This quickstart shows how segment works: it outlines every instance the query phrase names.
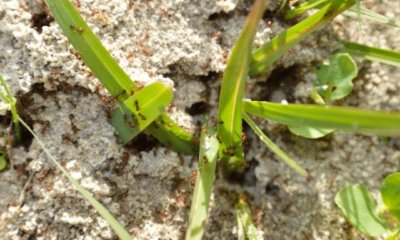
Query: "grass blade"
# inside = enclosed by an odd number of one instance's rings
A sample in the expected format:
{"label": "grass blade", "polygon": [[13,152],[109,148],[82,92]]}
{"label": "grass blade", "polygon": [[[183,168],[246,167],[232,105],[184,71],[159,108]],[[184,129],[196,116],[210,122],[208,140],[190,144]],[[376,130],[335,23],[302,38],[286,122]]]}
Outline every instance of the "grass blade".
{"label": "grass blade", "polygon": [[209,204],[211,195],[218,155],[219,144],[214,130],[210,127],[204,127],[202,131],[200,142],[199,164],[191,207],[188,226],[185,239],[189,240],[201,239],[203,235],[208,213]]}
{"label": "grass blade", "polygon": [[138,90],[138,87],[134,83],[111,56],[95,35],[69,0],[45,0],[51,12],[59,25],[76,50],[79,52],[83,60],[103,84],[110,94],[123,99],[128,97],[131,90]]}
{"label": "grass blade", "polygon": [[238,226],[238,239],[241,240],[257,240],[262,239],[257,232],[257,230],[252,219],[252,216],[251,211],[243,196],[240,196],[237,203],[236,202],[235,209]]}
{"label": "grass blade", "polygon": [[293,9],[288,11],[285,15],[284,18],[288,20],[290,20],[303,14],[307,11],[313,8],[322,6],[323,4],[327,3],[328,0],[310,0],[306,1],[301,4]]}
{"label": "grass blade", "polygon": [[21,139],[20,129],[19,122],[19,117],[17,113],[16,102],[11,93],[5,81],[1,75],[0,76],[0,84],[4,90],[5,91],[5,95],[3,94],[1,90],[0,91],[0,98],[1,98],[10,105],[11,113],[15,131],[16,140],[18,143]]}
{"label": "grass blade", "polygon": [[286,125],[297,126],[305,126],[317,128],[331,128],[339,130],[354,132],[367,133],[389,136],[400,136],[400,113],[392,113],[379,111],[361,110],[356,108],[344,107],[323,106],[302,104],[293,104],[285,105],[276,103],[253,101],[248,101],[244,101],[244,111],[268,119],[273,120]]}
{"label": "grass blade", "polygon": [[156,82],[140,90],[126,100],[113,112],[111,122],[116,129],[123,143],[126,144],[138,134],[142,131],[159,116],[162,112],[170,103],[173,97],[172,89],[161,82]]}
{"label": "grass blade", "polygon": [[352,42],[350,42],[342,40],[343,41],[341,41],[344,47],[343,51],[347,52],[352,55],[355,56],[362,57],[369,60],[374,61],[380,62],[396,66],[400,66],[400,52],[384,49],[369,46]]}
{"label": "grass blade", "polygon": [[257,0],[254,4],[252,9],[247,19],[244,27],[238,39],[233,48],[224,73],[219,100],[219,109],[218,118],[220,122],[218,125],[218,135],[221,141],[220,154],[222,162],[228,166],[234,168],[242,167],[244,160],[243,151],[241,142],[242,128],[242,102],[245,82],[248,76],[249,65],[250,61],[253,39],[257,29],[258,24],[263,14],[265,7],[265,0]]}
{"label": "grass blade", "polygon": [[88,203],[93,206],[102,217],[110,226],[113,229],[120,239],[125,240],[129,240],[133,238],[131,236],[120,224],[105,207],[92,196],[90,192],[89,192],[80,185],[78,181],[74,179],[62,165],[51,155],[47,149],[44,144],[27,124],[21,119],[20,120],[21,124],[30,132],[37,141],[51,161],[52,161],[63,174],[75,188]]}
{"label": "grass blade", "polygon": [[290,28],[274,37],[273,39],[253,52],[249,75],[254,76],[261,73],[296,44],[321,27],[325,25],[342,12],[355,4],[355,0],[332,0],[314,14]]}
{"label": "grass blade", "polygon": [[356,7],[352,7],[344,12],[343,13],[344,16],[356,18],[360,18],[370,20],[379,23],[385,24],[389,26],[398,27],[400,27],[400,22],[396,21],[395,19],[391,19],[385,16],[365,8],[361,7],[360,8]]}
{"label": "grass blade", "polygon": [[302,175],[306,177],[308,176],[308,173],[304,168],[291,158],[280,148],[267,137],[263,132],[249,116],[245,113],[243,113],[243,117],[244,119],[249,125],[252,129],[259,137],[266,146],[280,158],[280,159],[294,170]]}
{"label": "grass blade", "polygon": [[[126,100],[134,92],[138,90],[138,87],[129,77],[110,55],[69,0],[45,0],[46,3],[57,22],[73,46],[80,54],[83,60],[89,67],[95,75],[102,83],[112,96],[117,98],[120,103]],[[166,115],[162,114],[160,117],[160,121],[169,123],[169,128],[161,124],[153,123],[146,129],[161,142],[171,147],[175,150],[187,154],[191,154],[197,151],[194,142],[193,136],[187,132],[174,122]]]}

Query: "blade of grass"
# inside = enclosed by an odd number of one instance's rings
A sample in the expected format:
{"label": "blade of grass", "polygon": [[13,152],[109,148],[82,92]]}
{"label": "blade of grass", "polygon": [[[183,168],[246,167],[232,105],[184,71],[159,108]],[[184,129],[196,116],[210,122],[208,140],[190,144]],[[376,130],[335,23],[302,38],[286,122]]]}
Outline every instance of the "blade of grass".
{"label": "blade of grass", "polygon": [[340,42],[342,43],[344,47],[343,51],[347,52],[352,55],[355,56],[362,57],[369,60],[374,61],[376,61],[396,66],[400,66],[400,52],[394,51],[387,49],[383,49],[369,46],[343,40]]}
{"label": "blade of grass", "polygon": [[[124,101],[134,92],[138,90],[138,86],[134,83],[110,55],[69,0],[45,0],[46,3],[57,22],[73,46],[80,54],[83,60],[89,67],[95,75],[102,83],[112,96],[117,98],[120,103]],[[153,123],[146,130],[163,143],[171,147],[175,150],[187,154],[191,154],[197,151],[194,142],[193,136],[180,127],[166,115],[162,114],[159,119],[164,122],[168,122],[170,127],[161,124]],[[123,130],[116,130],[120,132]]]}
{"label": "blade of grass", "polygon": [[246,113],[243,113],[243,118],[266,146],[280,158],[280,159],[294,170],[299,173],[305,177],[307,177],[308,173],[304,168],[291,158],[280,148],[270,140],[256,124]]}
{"label": "blade of grass", "polygon": [[301,4],[293,9],[289,10],[285,15],[284,17],[286,20],[290,20],[294,18],[302,15],[307,11],[313,8],[322,6],[322,5],[327,3],[329,1],[327,0],[310,0],[306,1]]}
{"label": "blade of grass", "polygon": [[218,151],[219,145],[214,129],[208,126],[204,126],[202,132],[200,141],[199,164],[192,201],[189,217],[189,221],[185,239],[189,240],[201,239],[203,235],[206,223],[214,178],[218,155]]}
{"label": "blade of grass", "polygon": [[344,12],[343,13],[344,16],[356,18],[360,18],[365,19],[384,24],[395,27],[400,27],[400,22],[396,21],[395,19],[391,19],[385,16],[365,8],[361,7],[360,8],[356,7],[352,7]]}
{"label": "blade of grass", "polygon": [[273,39],[253,52],[250,66],[249,75],[254,76],[261,73],[269,67],[274,62],[283,55],[296,44],[321,27],[325,25],[342,12],[355,4],[355,0],[332,0],[314,14],[290,28],[274,37]]}
{"label": "blade of grass", "polygon": [[16,102],[11,93],[5,81],[1,75],[0,76],[0,84],[4,90],[6,94],[5,95],[0,91],[0,98],[1,98],[10,105],[11,113],[15,131],[16,140],[18,143],[21,139],[20,129],[19,122],[19,117],[17,113]]}
{"label": "blade of grass", "polygon": [[237,203],[236,202],[235,209],[238,226],[238,239],[241,240],[256,240],[260,239],[260,237],[257,232],[257,230],[252,219],[252,216],[251,211],[243,196],[240,196]]}
{"label": "blade of grass", "polygon": [[218,125],[218,135],[221,141],[220,152],[221,159],[223,163],[233,169],[242,167],[244,162],[243,150],[241,142],[242,128],[242,102],[245,82],[247,78],[253,40],[259,22],[264,12],[265,4],[265,0],[257,0],[254,4],[241,33],[233,48],[226,67],[223,78],[222,83],[219,101],[219,109],[218,118],[220,122]]}
{"label": "blade of grass", "polygon": [[129,77],[111,56],[110,54],[101,43],[69,0],[45,0],[48,6],[50,11],[63,31],[74,47],[80,54],[83,60],[103,84],[110,94],[121,99],[126,99],[132,90],[137,90],[138,88]]}
{"label": "blade of grass", "polygon": [[132,96],[119,105],[121,106],[113,111],[111,122],[114,127],[115,125],[121,139],[124,144],[128,143],[132,139],[141,132],[151,123],[155,120],[170,103],[173,97],[172,89],[161,82],[156,82],[138,91]]}
{"label": "blade of grass", "polygon": [[245,112],[249,113],[287,125],[298,126],[305,126],[319,128],[331,128],[339,130],[354,132],[367,133],[389,136],[396,136],[400,135],[400,113],[393,113],[378,111],[363,110],[355,108],[312,105],[302,104],[293,104],[285,105],[276,103],[252,101],[246,100],[243,105]]}
{"label": "blade of grass", "polygon": [[120,239],[127,240],[132,239],[131,235],[127,232],[113,216],[106,208],[91,195],[91,193],[82,187],[77,180],[72,177],[68,172],[50,153],[44,144],[28,125],[21,119],[20,120],[21,124],[28,130],[37,141],[40,146],[44,151],[49,158],[57,167],[75,188],[88,203],[93,206],[96,210],[109,225],[113,229]]}

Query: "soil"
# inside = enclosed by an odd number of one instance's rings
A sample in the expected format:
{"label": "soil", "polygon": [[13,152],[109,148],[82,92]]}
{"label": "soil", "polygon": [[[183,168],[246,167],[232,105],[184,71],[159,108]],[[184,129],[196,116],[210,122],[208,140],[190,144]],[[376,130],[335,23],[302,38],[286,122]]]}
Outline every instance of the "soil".
{"label": "soil", "polygon": [[[144,134],[126,147],[120,143],[107,115],[114,101],[81,60],[41,1],[15,0],[3,0],[0,6],[0,71],[18,102],[18,110],[23,119],[30,124],[49,150],[87,190],[91,192],[137,239],[180,239],[184,237],[193,189],[190,176],[197,168],[197,156],[183,156],[161,145],[157,140]],[[219,173],[215,183],[208,222],[204,239],[237,239],[237,231],[232,196],[241,192],[248,199],[259,235],[266,239],[368,239],[348,224],[333,201],[335,194],[345,185],[362,182],[377,198],[380,184],[385,176],[398,170],[400,158],[400,137],[389,138],[340,132],[336,132],[317,140],[305,139],[291,134],[285,126],[263,120],[256,119],[271,139],[311,173],[312,179],[305,179],[277,159],[246,126],[246,173],[227,177]],[[145,85],[155,81],[162,81],[174,88],[174,101],[169,115],[194,133],[199,121],[203,121],[206,114],[216,114],[221,80],[227,57],[240,31],[251,5],[251,1],[223,0],[192,1],[188,0],[72,0],[74,4],[112,55],[133,80]],[[3,239],[117,239],[116,235],[96,212],[76,191],[56,167],[49,161],[36,140],[25,134],[23,144],[13,146],[9,158],[8,168],[0,173],[0,234]],[[337,39],[345,39],[379,47],[400,51],[400,29],[366,21],[339,16],[331,24],[308,37],[277,62],[271,72],[262,78],[249,80],[246,94],[248,98],[278,102],[309,103],[315,67],[340,47]],[[400,69],[393,66],[357,59],[360,74],[354,81],[354,90],[349,96],[336,104],[379,110],[400,111]],[[286,22],[276,11],[276,1],[269,1],[267,10],[256,37],[255,48],[294,23]],[[400,14],[400,1],[364,0],[362,6],[395,19]],[[0,119],[0,145],[6,146],[6,132],[11,122],[9,113],[3,110]]]}

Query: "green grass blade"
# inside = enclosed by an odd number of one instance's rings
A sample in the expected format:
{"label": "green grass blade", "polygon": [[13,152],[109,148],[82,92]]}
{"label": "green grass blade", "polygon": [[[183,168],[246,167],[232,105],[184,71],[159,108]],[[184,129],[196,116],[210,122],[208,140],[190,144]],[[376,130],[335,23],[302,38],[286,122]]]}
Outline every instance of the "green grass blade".
{"label": "green grass blade", "polygon": [[[80,54],[83,60],[89,67],[109,92],[112,95],[116,97],[120,103],[126,100],[133,92],[139,90],[135,84],[110,55],[69,0],[45,0],[51,12],[65,34],[74,47]],[[154,136],[165,145],[170,146],[175,150],[187,154],[191,154],[197,151],[194,142],[193,136],[183,129],[166,115],[162,114],[157,122],[168,122],[168,128],[163,124],[152,123],[146,130]]]}
{"label": "green grass blade", "polygon": [[241,240],[256,240],[260,239],[260,237],[257,232],[257,230],[252,219],[252,216],[251,211],[249,207],[244,198],[244,197],[240,196],[237,203],[236,202],[235,209],[238,226],[238,239]]}
{"label": "green grass blade", "polygon": [[400,22],[396,21],[395,19],[391,19],[385,16],[365,8],[361,7],[360,8],[356,7],[352,7],[344,12],[343,13],[344,16],[356,18],[360,18],[370,20],[379,23],[385,24],[389,26],[398,27],[400,27]]}
{"label": "green grass blade", "polygon": [[123,143],[126,144],[138,134],[144,130],[147,126],[155,120],[170,103],[173,97],[172,89],[161,82],[156,82],[138,91],[132,96],[126,100],[113,112],[111,122],[116,129]]}
{"label": "green grass blade", "polygon": [[313,8],[319,7],[328,2],[328,0],[310,0],[306,1],[301,4],[293,9],[288,11],[285,15],[285,19],[290,20],[303,14],[307,11]]}
{"label": "green grass blade", "polygon": [[355,0],[332,0],[314,14],[285,31],[279,34],[267,43],[253,52],[249,75],[254,76],[261,73],[296,44],[308,36],[313,32],[331,21],[335,17],[344,11],[355,4]]}
{"label": "green grass blade", "polygon": [[214,178],[218,155],[219,144],[214,129],[205,126],[202,131],[200,142],[199,163],[194,191],[192,201],[189,217],[189,221],[185,239],[189,240],[201,239],[203,235],[206,223]]}
{"label": "green grass blade", "polygon": [[178,152],[185,154],[190,154],[192,155],[198,153],[198,147],[195,143],[195,137],[190,134],[165,114],[161,114],[153,123],[146,128],[146,131],[156,138],[165,145]]}
{"label": "green grass blade", "polygon": [[27,124],[21,119],[20,120],[21,124],[30,132],[37,141],[51,161],[52,161],[63,174],[75,188],[88,203],[93,206],[102,217],[110,226],[113,229],[120,239],[125,240],[129,240],[133,238],[131,236],[120,224],[105,207],[92,196],[90,192],[89,192],[80,185],[78,181],[73,178],[68,172],[50,153],[47,149],[44,144]]}
{"label": "green grass blade", "polygon": [[367,133],[389,136],[400,136],[400,113],[393,113],[378,111],[363,110],[355,108],[312,105],[300,104],[293,104],[285,105],[276,103],[253,101],[245,100],[243,106],[245,112],[257,115],[258,116],[284,124],[292,126],[307,126],[317,128],[331,128],[339,130],[354,132]]}
{"label": "green grass blade", "polygon": [[400,66],[400,52],[394,51],[387,49],[383,49],[369,46],[352,42],[350,42],[342,40],[343,41],[341,41],[344,47],[343,51],[347,52],[353,56],[362,57],[369,60],[374,61],[380,62],[396,66]]}
{"label": "green grass blade", "polygon": [[80,54],[83,60],[89,67],[96,76],[103,84],[109,92],[112,95],[116,97],[127,98],[132,89],[137,90],[138,88],[112,57],[101,43],[69,0],[45,0],[51,12],[59,25],[74,47]]}
{"label": "green grass blade", "polygon": [[223,78],[222,83],[219,101],[219,109],[218,118],[220,122],[218,125],[218,134],[221,140],[220,153],[222,162],[233,168],[243,167],[244,159],[241,141],[242,129],[242,102],[245,82],[248,76],[248,72],[251,54],[251,50],[254,36],[256,32],[258,24],[264,12],[265,4],[265,0],[257,0],[254,4],[245,24],[240,36],[233,48],[226,67]]}
{"label": "green grass blade", "polygon": [[0,76],[0,84],[4,90],[6,94],[5,96],[0,89],[0,98],[4,99],[2,100],[10,104],[11,113],[15,131],[16,140],[18,143],[21,139],[20,129],[19,122],[19,117],[17,113],[16,102],[11,93],[5,81],[1,75]]}
{"label": "green grass blade", "polygon": [[252,129],[259,137],[269,149],[277,155],[280,159],[294,170],[302,175],[306,177],[308,176],[308,173],[304,168],[291,158],[280,148],[269,139],[256,124],[246,113],[243,113],[243,117],[244,119],[249,125]]}
{"label": "green grass blade", "polygon": [[376,210],[377,206],[374,200],[368,191],[363,185],[358,184],[356,185],[348,186],[344,188],[336,194],[335,201],[337,205],[342,211],[350,223],[354,226],[359,230],[368,235],[374,237],[378,237],[384,234],[389,232],[388,225],[385,221],[378,216]]}

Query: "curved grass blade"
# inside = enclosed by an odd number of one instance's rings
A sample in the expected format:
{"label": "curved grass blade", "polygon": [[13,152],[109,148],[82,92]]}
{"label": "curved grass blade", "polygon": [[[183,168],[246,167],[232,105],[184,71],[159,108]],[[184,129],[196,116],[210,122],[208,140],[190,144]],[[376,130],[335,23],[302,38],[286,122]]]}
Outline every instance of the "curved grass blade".
{"label": "curved grass blade", "polygon": [[237,203],[236,202],[235,209],[238,226],[238,239],[241,240],[257,240],[262,239],[257,232],[257,230],[252,219],[252,216],[251,211],[243,196],[240,196]]}
{"label": "curved grass blade", "polygon": [[344,47],[343,51],[347,52],[352,55],[355,56],[362,57],[369,60],[374,61],[380,62],[396,66],[400,66],[400,52],[395,51],[387,49],[383,49],[369,46],[352,42],[342,40],[341,43],[342,43]]}
{"label": "curved grass blade", "polygon": [[138,91],[132,96],[126,100],[113,112],[111,122],[116,129],[123,143],[127,143],[146,128],[151,123],[158,117],[171,102],[173,97],[172,89],[161,82],[156,82]]}
{"label": "curved grass blade", "polygon": [[224,164],[234,169],[242,167],[244,162],[243,150],[241,141],[242,129],[242,102],[245,82],[248,76],[248,72],[251,54],[251,50],[253,39],[257,29],[258,24],[264,12],[265,4],[265,0],[257,0],[254,4],[239,38],[233,48],[226,67],[223,78],[222,83],[219,101],[219,107],[218,118],[220,122],[218,125],[218,134],[221,140],[220,153],[221,159]]}
{"label": "curved grass blade", "polygon": [[375,22],[384,24],[390,26],[396,27],[400,27],[400,22],[395,20],[396,19],[391,19],[385,16],[365,8],[361,7],[353,7],[343,12],[344,16],[356,18],[360,18],[370,20]]}
{"label": "curved grass blade", "polygon": [[332,0],[314,14],[292,27],[274,37],[273,39],[253,52],[249,73],[252,77],[261,73],[296,44],[321,27],[325,25],[338,15],[355,4],[355,0]]}
{"label": "curved grass blade", "polygon": [[302,175],[306,177],[308,176],[308,173],[304,168],[291,158],[280,148],[269,139],[256,124],[246,113],[243,113],[243,117],[244,119],[249,125],[252,129],[259,137],[269,149],[277,155],[280,159],[294,170]]}
{"label": "curved grass blade", "polygon": [[68,172],[50,153],[47,149],[44,144],[28,125],[21,119],[20,120],[21,124],[28,130],[37,141],[46,154],[49,158],[57,167],[75,188],[88,203],[93,206],[96,210],[101,216],[110,226],[113,229],[120,239],[125,240],[131,240],[132,237],[120,224],[106,208],[92,196],[90,192],[85,189],[80,185],[78,181],[73,178]]}
{"label": "curved grass blade", "polygon": [[323,106],[302,104],[293,104],[285,105],[276,103],[253,101],[245,100],[243,106],[245,112],[252,114],[287,125],[296,126],[305,126],[319,128],[331,128],[346,131],[364,133],[369,133],[387,136],[400,136],[400,113],[394,113],[378,111],[362,110],[356,108],[344,107]]}
{"label": "curved grass blade", "polygon": [[200,143],[199,164],[192,201],[189,217],[189,221],[185,239],[190,240],[201,239],[203,235],[206,224],[210,200],[218,156],[218,152],[219,144],[216,138],[215,130],[208,126],[204,126],[201,135]]}
{"label": "curved grass blade", "polygon": [[[110,55],[69,0],[45,0],[51,12],[66,36],[74,47],[80,54],[83,60],[102,83],[112,96],[116,97],[120,103],[126,100],[134,92],[138,90],[138,86],[135,84]],[[171,147],[175,150],[183,153],[190,154],[196,152],[196,147],[193,136],[179,126],[163,113],[160,117],[160,121],[169,122],[169,128],[161,124],[153,123],[146,129],[161,142]]]}
{"label": "curved grass blade", "polygon": [[4,90],[5,92],[5,94],[4,95],[0,88],[0,98],[4,101],[10,105],[10,108],[15,131],[16,140],[18,143],[21,139],[21,136],[19,122],[19,117],[17,113],[16,102],[16,101],[13,97],[5,81],[1,75],[0,76],[0,84]]}
{"label": "curved grass blade", "polygon": [[384,234],[389,232],[388,224],[384,219],[380,218],[377,214],[377,207],[376,203],[368,191],[363,185],[358,184],[356,185],[348,186],[344,188],[337,193],[335,198],[335,202],[352,225],[362,232],[370,236],[374,237],[378,237]]}

